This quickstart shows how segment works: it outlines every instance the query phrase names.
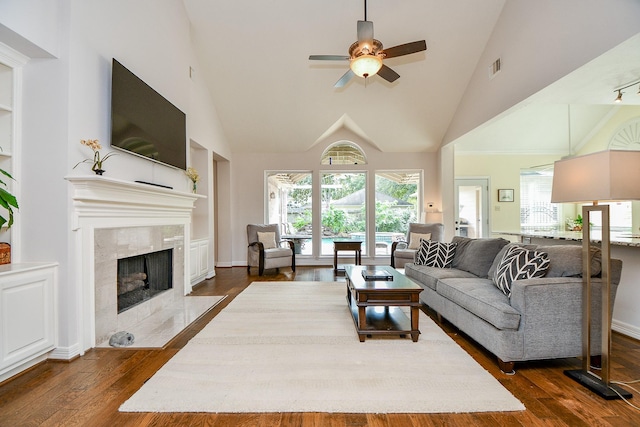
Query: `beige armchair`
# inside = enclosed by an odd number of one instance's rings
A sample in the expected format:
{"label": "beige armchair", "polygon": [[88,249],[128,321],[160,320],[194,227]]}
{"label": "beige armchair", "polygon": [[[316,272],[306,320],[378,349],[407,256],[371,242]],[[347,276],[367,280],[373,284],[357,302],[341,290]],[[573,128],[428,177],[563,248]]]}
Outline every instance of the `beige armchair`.
{"label": "beige armchair", "polygon": [[247,267],[249,274],[252,267],[257,267],[260,276],[262,276],[265,269],[270,269],[284,267],[291,267],[292,271],[295,271],[295,262],[294,243],[290,241],[282,241],[278,224],[249,224],[247,227],[248,251],[247,261],[248,263]]}
{"label": "beige armchair", "polygon": [[404,268],[404,264],[414,262],[417,251],[420,247],[420,238],[425,238],[434,241],[442,241],[444,234],[444,225],[440,223],[430,223],[426,224],[418,223],[410,223],[405,241],[392,242],[391,251],[391,266],[395,268]]}

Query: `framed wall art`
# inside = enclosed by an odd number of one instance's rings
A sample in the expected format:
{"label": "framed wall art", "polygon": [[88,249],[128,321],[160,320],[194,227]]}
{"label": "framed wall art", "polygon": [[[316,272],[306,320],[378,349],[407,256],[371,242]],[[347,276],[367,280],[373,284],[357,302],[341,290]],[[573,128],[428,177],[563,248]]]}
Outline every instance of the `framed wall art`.
{"label": "framed wall art", "polygon": [[501,202],[513,202],[514,200],[514,190],[512,189],[498,189],[498,201]]}

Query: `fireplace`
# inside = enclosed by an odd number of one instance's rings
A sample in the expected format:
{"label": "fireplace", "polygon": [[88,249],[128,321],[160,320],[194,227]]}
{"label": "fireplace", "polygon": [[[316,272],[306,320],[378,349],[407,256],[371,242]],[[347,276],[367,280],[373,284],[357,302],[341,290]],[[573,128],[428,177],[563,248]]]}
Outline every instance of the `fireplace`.
{"label": "fireplace", "polygon": [[[79,274],[72,279],[80,292],[80,300],[70,303],[81,307],[77,314],[71,313],[70,318],[80,326],[77,344],[68,348],[65,356],[60,358],[70,359],[101,343],[107,342],[112,334],[118,331],[125,331],[157,313],[180,302],[191,290],[188,271],[185,267],[189,264],[189,252],[184,249],[190,242],[190,225],[195,201],[205,196],[101,176],[88,175],[65,178],[72,184],[74,212],[71,222],[74,233],[74,260],[80,268]],[[161,251],[172,249],[171,287],[146,301],[136,304],[118,314],[117,282],[118,270],[116,260]]]}
{"label": "fireplace", "polygon": [[172,288],[172,281],[173,249],[168,249],[160,251],[122,258],[117,260],[117,309],[119,314]]}
{"label": "fireplace", "polygon": [[[126,331],[132,326],[166,307],[173,305],[176,299],[185,295],[184,258],[184,225],[163,225],[159,226],[104,228],[94,230],[95,242],[94,252],[95,256],[95,327],[96,345],[107,341],[112,334],[118,331]],[[130,300],[126,304],[122,296]]]}

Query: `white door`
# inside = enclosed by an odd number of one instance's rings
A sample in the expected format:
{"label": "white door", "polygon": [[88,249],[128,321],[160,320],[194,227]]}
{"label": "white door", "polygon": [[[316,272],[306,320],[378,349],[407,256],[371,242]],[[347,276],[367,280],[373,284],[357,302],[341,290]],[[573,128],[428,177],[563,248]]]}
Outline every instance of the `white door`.
{"label": "white door", "polygon": [[481,238],[489,236],[489,210],[488,189],[489,187],[488,178],[475,178],[471,179],[461,178],[455,180],[455,189],[456,229],[455,234],[458,236],[474,238]]}

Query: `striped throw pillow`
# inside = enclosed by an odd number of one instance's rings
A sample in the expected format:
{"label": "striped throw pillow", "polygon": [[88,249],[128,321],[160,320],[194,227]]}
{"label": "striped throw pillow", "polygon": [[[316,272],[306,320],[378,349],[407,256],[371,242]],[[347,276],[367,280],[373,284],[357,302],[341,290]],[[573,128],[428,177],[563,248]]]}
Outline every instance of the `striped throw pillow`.
{"label": "striped throw pillow", "polygon": [[511,286],[513,281],[545,276],[550,265],[550,261],[547,253],[538,251],[528,250],[517,246],[513,246],[506,251],[494,275],[493,280],[497,287],[509,297],[511,296]]}
{"label": "striped throw pillow", "polygon": [[435,241],[421,239],[420,249],[417,251],[415,264],[422,265],[433,267],[444,268],[450,267],[454,257],[457,244],[455,243],[446,243]]}

